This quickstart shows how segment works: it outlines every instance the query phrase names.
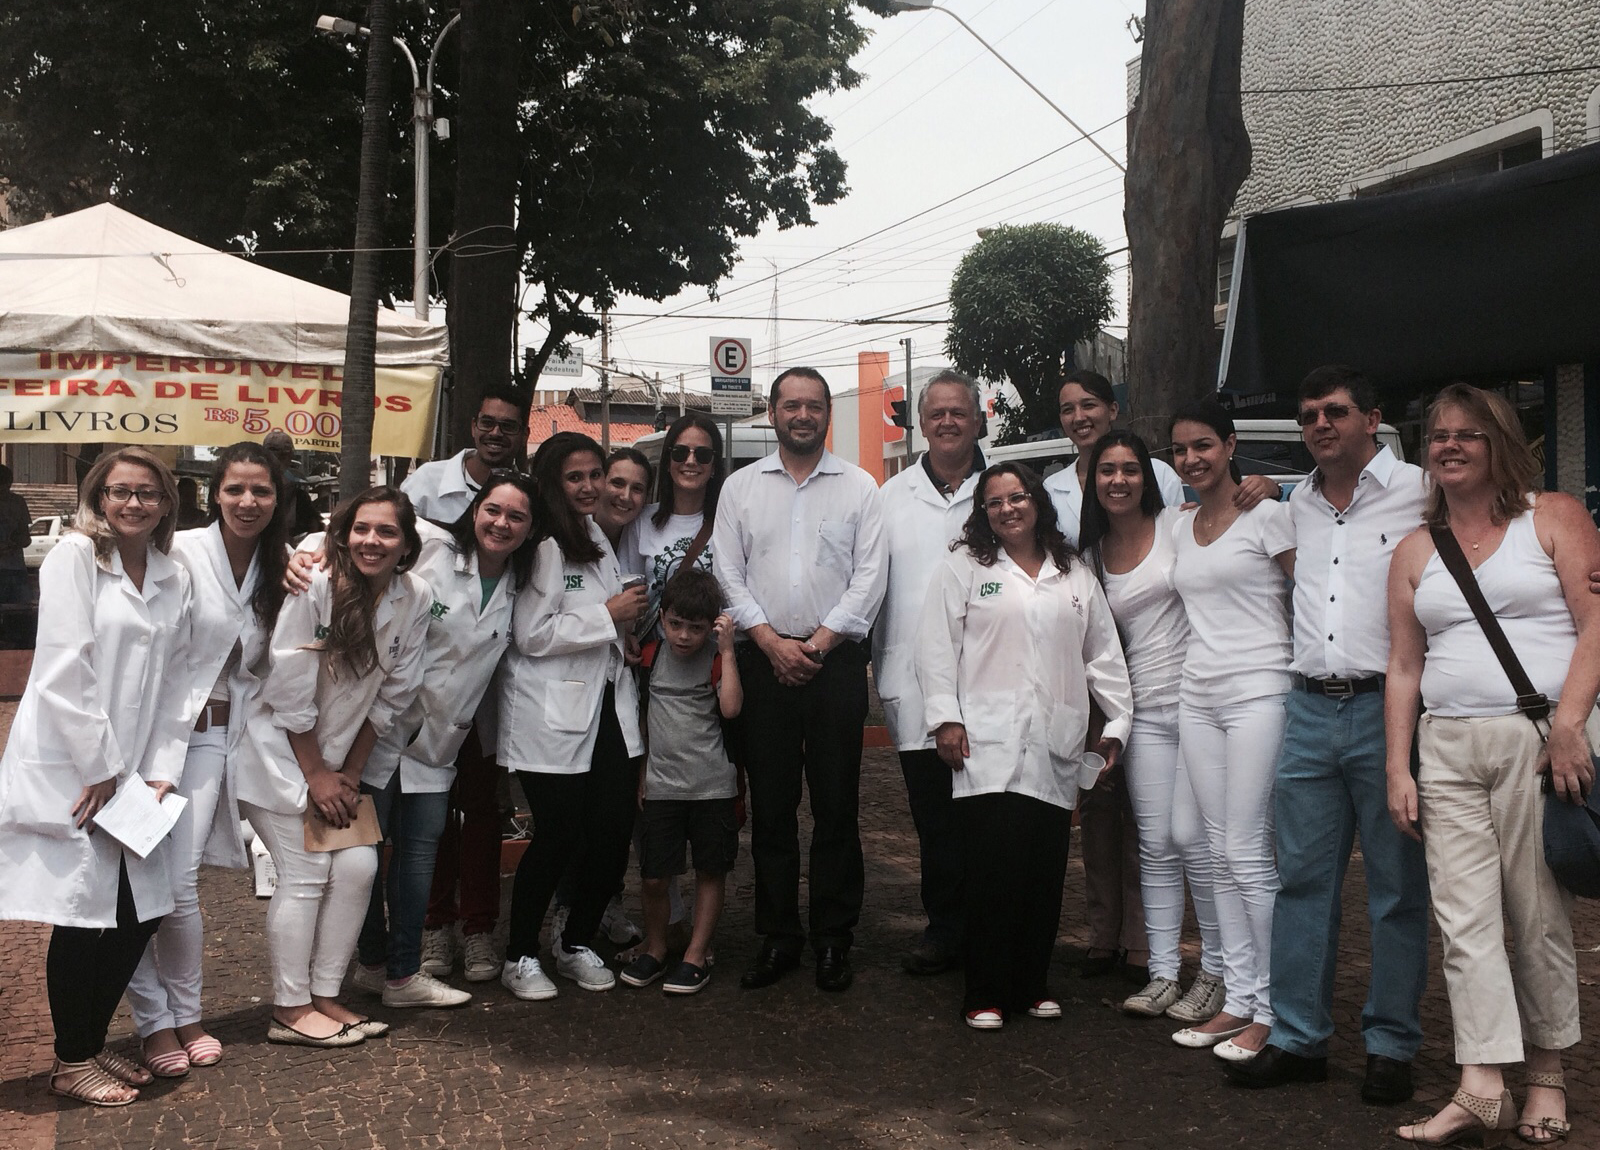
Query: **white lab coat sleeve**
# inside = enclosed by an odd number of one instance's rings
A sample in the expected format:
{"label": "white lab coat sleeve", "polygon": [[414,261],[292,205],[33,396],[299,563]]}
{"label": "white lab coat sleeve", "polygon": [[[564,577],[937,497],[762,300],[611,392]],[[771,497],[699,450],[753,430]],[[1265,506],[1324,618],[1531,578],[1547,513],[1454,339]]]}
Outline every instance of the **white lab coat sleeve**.
{"label": "white lab coat sleeve", "polygon": [[533,576],[518,594],[513,617],[513,639],[521,654],[532,657],[568,654],[612,643],[618,639],[617,626],[603,603],[565,605],[565,574],[563,558],[559,545],[553,538],[547,538],[538,546]]}
{"label": "white lab coat sleeve", "polygon": [[850,639],[863,639],[869,631],[885,596],[888,578],[887,542],[884,530],[882,496],[874,485],[865,492],[855,534],[852,577],[841,600],[822,620],[822,625]]}
{"label": "white lab coat sleeve", "polygon": [[[1088,604],[1082,649],[1086,681],[1091,696],[1106,717],[1103,737],[1118,739],[1125,748],[1130,734],[1133,705],[1131,685],[1124,654],[1109,605],[1099,581],[1089,576],[1083,580]],[[1079,565],[1079,572],[1087,572],[1087,568]]]}
{"label": "white lab coat sleeve", "polygon": [[265,679],[261,698],[270,710],[275,725],[291,733],[309,732],[315,728],[318,715],[316,692],[323,654],[316,646],[323,600],[332,593],[328,577],[320,572],[306,593],[285,597],[271,640],[271,668]]}
{"label": "white lab coat sleeve", "polygon": [[617,549],[617,561],[623,574],[646,575],[645,564],[640,549],[640,526],[646,516],[653,513],[655,505],[651,505],[638,517],[624,528]]}
{"label": "white lab coat sleeve", "polygon": [[199,710],[209,693],[210,684],[197,687],[190,672],[192,653],[193,587],[185,571],[181,579],[181,603],[171,644],[168,665],[156,703],[157,715],[146,749],[140,773],[147,781],[172,783],[175,787],[181,782],[188,746]]}
{"label": "white lab coat sleeve", "polygon": [[46,557],[40,569],[40,592],[36,646],[28,688],[38,696],[41,736],[48,732],[68,753],[86,787],[121,775],[127,765],[101,700],[93,656],[95,651],[94,612],[99,570],[91,543],[69,538],[66,545],[58,545]]}
{"label": "white lab coat sleeve", "polygon": [[918,630],[916,675],[924,698],[925,726],[930,733],[946,722],[964,723],[959,697],[959,671],[964,639],[966,614],[970,589],[966,561],[953,555],[938,567],[926,596]]}
{"label": "white lab coat sleeve", "polygon": [[427,663],[427,634],[433,595],[428,583],[423,578],[407,575],[413,592],[400,609],[400,648],[395,664],[388,672],[376,695],[368,720],[380,738],[409,709],[422,685]]}
{"label": "white lab coat sleeve", "polygon": [[1172,467],[1159,460],[1152,460],[1152,467],[1157,479],[1157,484],[1164,506],[1176,509],[1182,506],[1184,499],[1182,481]]}
{"label": "white lab coat sleeve", "polygon": [[724,488],[724,496],[719,498],[712,536],[713,572],[722,588],[726,603],[725,611],[739,630],[747,632],[758,626],[769,623],[767,617],[747,586],[746,577],[748,546],[734,506],[735,500],[727,498]]}

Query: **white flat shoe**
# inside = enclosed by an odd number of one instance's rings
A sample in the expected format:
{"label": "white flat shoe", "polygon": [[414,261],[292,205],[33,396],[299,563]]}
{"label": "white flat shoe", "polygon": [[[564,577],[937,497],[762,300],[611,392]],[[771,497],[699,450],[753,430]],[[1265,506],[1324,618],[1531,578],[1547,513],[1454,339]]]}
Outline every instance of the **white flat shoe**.
{"label": "white flat shoe", "polygon": [[1246,1023],[1235,1028],[1214,1032],[1205,1032],[1192,1028],[1186,1028],[1173,1034],[1172,1039],[1177,1045],[1197,1049],[1214,1047],[1242,1033],[1250,1025]]}
{"label": "white flat shoe", "polygon": [[1212,1047],[1212,1053],[1223,1060],[1234,1063],[1249,1062],[1256,1058],[1260,1051],[1247,1048],[1239,1045],[1231,1040],[1227,1040]]}

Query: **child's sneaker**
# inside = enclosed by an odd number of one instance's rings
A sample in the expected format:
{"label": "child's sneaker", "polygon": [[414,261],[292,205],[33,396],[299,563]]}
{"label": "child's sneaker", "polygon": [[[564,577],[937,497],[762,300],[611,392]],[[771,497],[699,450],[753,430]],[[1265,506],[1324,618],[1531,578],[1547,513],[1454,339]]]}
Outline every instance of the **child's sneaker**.
{"label": "child's sneaker", "polygon": [[660,979],[665,972],[665,963],[646,952],[637,956],[622,969],[619,976],[624,983],[634,987],[645,987]]}
{"label": "child's sneaker", "polygon": [[702,990],[709,981],[711,973],[705,968],[682,961],[663,984],[664,992],[670,994],[695,994]]}
{"label": "child's sneaker", "polygon": [[557,974],[577,982],[582,989],[593,991],[607,991],[615,985],[616,978],[600,956],[588,947],[576,947],[568,951],[558,944],[555,957]]}

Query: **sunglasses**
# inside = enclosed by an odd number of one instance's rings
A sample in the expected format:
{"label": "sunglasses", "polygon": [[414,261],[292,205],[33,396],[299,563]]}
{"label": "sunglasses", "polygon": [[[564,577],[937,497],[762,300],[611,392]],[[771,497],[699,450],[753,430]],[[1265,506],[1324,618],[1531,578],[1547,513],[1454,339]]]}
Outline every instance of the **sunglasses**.
{"label": "sunglasses", "polygon": [[710,446],[702,446],[674,445],[668,454],[672,462],[681,463],[687,462],[692,457],[696,463],[704,465],[712,463],[715,458],[715,453]]}
{"label": "sunglasses", "polygon": [[1353,409],[1351,405],[1336,403],[1329,403],[1320,408],[1309,408],[1301,410],[1296,417],[1297,423],[1304,428],[1314,425],[1321,416],[1325,415],[1330,422],[1341,420],[1349,416]]}

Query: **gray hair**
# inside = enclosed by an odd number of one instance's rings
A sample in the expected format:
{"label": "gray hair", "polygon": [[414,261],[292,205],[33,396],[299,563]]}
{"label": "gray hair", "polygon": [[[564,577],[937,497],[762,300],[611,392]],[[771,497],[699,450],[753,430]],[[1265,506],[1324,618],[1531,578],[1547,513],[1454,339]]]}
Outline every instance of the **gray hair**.
{"label": "gray hair", "polygon": [[972,378],[958,371],[946,368],[930,378],[918,393],[917,404],[917,417],[922,417],[928,392],[935,385],[950,384],[960,386],[966,389],[971,400],[974,416],[981,415],[983,406],[980,388]]}

